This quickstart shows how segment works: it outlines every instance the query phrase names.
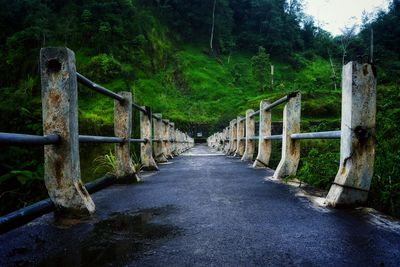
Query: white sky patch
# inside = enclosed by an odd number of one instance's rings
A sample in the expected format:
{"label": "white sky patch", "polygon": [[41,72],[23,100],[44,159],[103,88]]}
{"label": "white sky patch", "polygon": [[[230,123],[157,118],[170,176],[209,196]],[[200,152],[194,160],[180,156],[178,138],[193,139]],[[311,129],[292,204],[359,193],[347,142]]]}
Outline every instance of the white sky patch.
{"label": "white sky patch", "polygon": [[306,14],[311,15],[314,19],[317,25],[335,36],[341,34],[341,31],[344,27],[356,24],[360,25],[362,21],[362,14],[365,10],[368,14],[375,13],[381,10],[387,11],[390,1],[391,0],[305,0],[304,10]]}

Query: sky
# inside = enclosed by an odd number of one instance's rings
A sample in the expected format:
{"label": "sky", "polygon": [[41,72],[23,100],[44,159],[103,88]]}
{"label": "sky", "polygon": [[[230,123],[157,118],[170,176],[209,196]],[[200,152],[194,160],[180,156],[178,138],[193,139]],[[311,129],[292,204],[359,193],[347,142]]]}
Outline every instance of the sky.
{"label": "sky", "polygon": [[373,13],[380,9],[387,10],[390,0],[305,0],[305,13],[312,16],[320,27],[334,35],[340,35],[342,29],[346,26],[357,24],[360,25],[361,23],[362,14],[364,10],[369,13]]}

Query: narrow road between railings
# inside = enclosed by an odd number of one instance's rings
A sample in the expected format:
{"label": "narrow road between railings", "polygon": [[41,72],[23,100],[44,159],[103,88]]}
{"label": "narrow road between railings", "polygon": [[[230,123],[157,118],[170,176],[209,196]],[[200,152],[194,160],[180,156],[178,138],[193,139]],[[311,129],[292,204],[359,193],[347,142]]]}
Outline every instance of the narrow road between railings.
{"label": "narrow road between railings", "polygon": [[[343,207],[363,205],[367,200],[373,174],[375,153],[376,101],[376,68],[370,64],[362,64],[355,62],[350,62],[342,68],[342,100],[341,131],[305,133],[300,132],[301,118],[301,92],[293,92],[271,103],[267,100],[262,100],[258,112],[251,109],[246,111],[245,117],[238,117],[230,122],[228,126],[221,131],[212,135],[207,139],[208,145],[226,154],[240,157],[242,161],[254,161],[253,168],[268,168],[271,152],[271,142],[275,140],[282,140],[281,159],[272,178],[278,180],[295,177],[300,159],[300,142],[304,139],[340,139],[340,161],[337,174],[325,199],[325,203],[333,207]],[[271,111],[280,104],[285,104],[283,112],[283,130],[282,135],[271,135]],[[255,135],[255,116],[259,116],[259,136]],[[254,159],[256,141],[258,141],[258,153]]]}
{"label": "narrow road between railings", "polygon": [[249,163],[234,157],[226,157],[203,145],[197,145],[174,160],[159,166],[160,172],[148,172],[143,175],[143,183],[114,185],[91,195],[97,208],[96,216],[82,224],[60,227],[53,223],[52,213],[45,215],[24,226],[0,236],[0,266],[165,266],[397,266],[400,261],[400,228],[398,223],[386,220],[375,213],[364,211],[339,210],[316,207],[308,199],[296,196],[299,188],[265,179],[274,175],[273,170],[253,168]]}
{"label": "narrow road between railings", "polygon": [[[144,170],[158,170],[157,163],[164,163],[194,146],[194,139],[187,134],[175,128],[175,124],[163,118],[161,114],[153,114],[150,107],[141,106],[133,102],[132,92],[114,92],[93,82],[76,71],[75,56],[74,52],[64,47],[41,48],[40,55],[40,71],[42,92],[43,136],[0,132],[0,144],[11,145],[35,145],[44,146],[44,181],[50,198],[4,216],[0,217],[0,233],[7,231],[49,211],[55,210],[56,219],[85,219],[95,213],[95,205],[86,187],[81,180],[79,143],[110,143],[115,144],[115,164],[114,179],[107,177],[88,185],[95,191],[114,182],[140,182],[140,170],[135,170],[133,164],[131,156],[131,143],[140,143],[140,162]],[[92,90],[105,96],[114,99],[114,136],[101,136],[79,135],[78,128],[78,82]],[[140,110],[140,139],[132,138],[132,109]]]}

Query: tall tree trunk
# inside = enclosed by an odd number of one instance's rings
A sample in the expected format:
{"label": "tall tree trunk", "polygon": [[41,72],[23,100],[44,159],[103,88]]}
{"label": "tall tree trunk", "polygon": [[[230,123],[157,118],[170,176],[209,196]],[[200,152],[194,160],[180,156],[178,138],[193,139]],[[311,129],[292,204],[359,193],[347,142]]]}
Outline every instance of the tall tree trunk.
{"label": "tall tree trunk", "polygon": [[[331,67],[332,68],[333,80],[335,91],[337,90],[336,78],[336,74],[332,59],[331,55],[328,49],[328,53]],[[343,61],[344,63],[344,58]]]}
{"label": "tall tree trunk", "polygon": [[210,45],[210,50],[213,55],[214,55],[213,44],[214,35],[215,21],[215,17],[216,1],[218,0],[214,0],[212,16],[212,26],[211,30]]}
{"label": "tall tree trunk", "polygon": [[373,28],[371,28],[371,40],[370,55],[370,63],[373,64],[373,60],[374,48],[374,35]]}

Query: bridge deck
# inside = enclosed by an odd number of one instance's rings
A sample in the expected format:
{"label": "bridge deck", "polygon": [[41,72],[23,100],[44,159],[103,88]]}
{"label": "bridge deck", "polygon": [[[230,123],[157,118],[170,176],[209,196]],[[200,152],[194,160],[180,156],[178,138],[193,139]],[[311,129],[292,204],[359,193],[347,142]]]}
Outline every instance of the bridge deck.
{"label": "bridge deck", "polygon": [[116,185],[92,195],[97,207],[96,216],[89,222],[65,228],[56,227],[52,221],[52,214],[46,215],[20,228],[0,236],[0,266],[42,265],[47,266],[102,266],[106,265],[151,266],[249,266],[257,265],[275,266],[400,266],[400,231],[377,224],[376,217],[356,212],[315,208],[308,200],[294,196],[296,189],[287,185],[263,180],[267,176],[272,175],[272,171],[251,168],[238,159],[215,155],[204,146],[197,146],[186,155],[178,157],[168,164],[162,165],[161,172],[146,174],[143,184],[133,185]]}

